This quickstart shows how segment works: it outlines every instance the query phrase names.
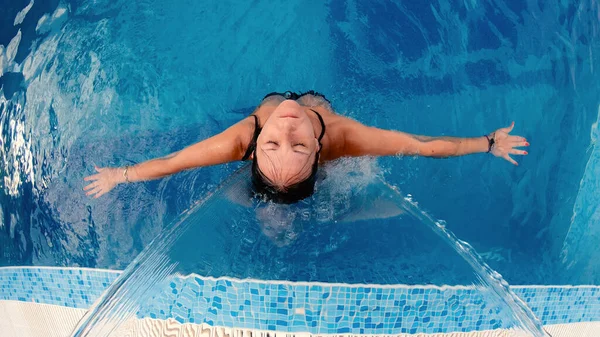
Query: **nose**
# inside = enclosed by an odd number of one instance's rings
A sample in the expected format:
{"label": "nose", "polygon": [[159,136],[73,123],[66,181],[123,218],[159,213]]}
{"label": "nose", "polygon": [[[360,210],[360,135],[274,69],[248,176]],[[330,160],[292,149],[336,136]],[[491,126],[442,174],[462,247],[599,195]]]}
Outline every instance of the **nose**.
{"label": "nose", "polygon": [[280,127],[281,133],[286,142],[290,142],[289,141],[292,135],[295,131],[296,127],[292,122],[288,121],[283,121]]}

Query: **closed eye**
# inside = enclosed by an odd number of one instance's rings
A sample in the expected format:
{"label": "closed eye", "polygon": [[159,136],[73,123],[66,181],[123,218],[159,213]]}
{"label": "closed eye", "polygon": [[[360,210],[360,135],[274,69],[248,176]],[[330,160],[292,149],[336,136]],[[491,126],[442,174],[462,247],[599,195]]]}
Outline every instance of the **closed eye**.
{"label": "closed eye", "polygon": [[278,143],[274,141],[267,141],[267,144],[272,144],[278,146],[279,146],[279,143]]}
{"label": "closed eye", "polygon": [[307,146],[303,143],[298,143],[293,146],[300,146],[305,147]]}

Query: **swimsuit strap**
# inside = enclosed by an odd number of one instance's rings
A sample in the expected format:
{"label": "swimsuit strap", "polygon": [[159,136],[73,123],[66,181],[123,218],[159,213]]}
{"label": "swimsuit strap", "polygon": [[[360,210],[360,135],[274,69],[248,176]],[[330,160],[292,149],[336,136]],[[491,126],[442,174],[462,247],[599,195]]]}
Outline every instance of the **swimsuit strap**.
{"label": "swimsuit strap", "polygon": [[331,102],[323,94],[313,90],[308,90],[310,91],[303,92],[299,94],[295,92],[290,91],[282,92],[284,93],[276,92],[272,92],[266,95],[263,99],[264,100],[269,97],[274,96],[282,96],[286,99],[297,100],[306,95],[312,95],[316,97],[320,97],[324,99],[327,103],[331,104]]}
{"label": "swimsuit strap", "polygon": [[282,96],[287,99],[297,100],[297,99],[302,96],[292,91],[287,91],[283,93],[276,92],[272,92],[266,95],[263,99],[264,100],[269,97],[274,96]]}
{"label": "swimsuit strap", "polygon": [[260,133],[261,129],[259,125],[259,121],[257,116],[253,114],[250,116],[254,117],[255,121],[255,128],[253,136],[251,141],[248,146],[248,147],[242,159],[240,160],[244,161],[247,160],[254,151],[256,147],[257,138]]}
{"label": "swimsuit strap", "polygon": [[321,115],[316,111],[312,109],[309,110],[313,111],[316,114],[320,122],[322,128],[321,133],[318,138],[318,141],[321,146],[321,141],[325,133],[326,129],[324,121]]}

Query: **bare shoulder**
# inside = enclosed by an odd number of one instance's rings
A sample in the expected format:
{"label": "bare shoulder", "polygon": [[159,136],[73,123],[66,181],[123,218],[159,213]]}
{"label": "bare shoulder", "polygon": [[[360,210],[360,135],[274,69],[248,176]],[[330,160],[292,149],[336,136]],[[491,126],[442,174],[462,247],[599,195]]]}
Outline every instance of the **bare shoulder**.
{"label": "bare shoulder", "polygon": [[348,155],[347,150],[348,137],[354,133],[359,132],[360,128],[365,126],[359,122],[351,118],[340,115],[328,109],[315,109],[322,115],[326,128],[326,132],[322,142],[323,146],[321,157],[322,161],[330,161]]}
{"label": "bare shoulder", "polygon": [[[259,120],[259,125],[262,125],[266,121],[276,108],[278,104],[269,104],[269,102],[265,103],[263,103],[256,108],[252,114],[257,116]],[[252,118],[247,118],[251,123],[253,129],[254,125],[254,118],[250,117]]]}
{"label": "bare shoulder", "polygon": [[234,124],[222,132],[225,137],[230,138],[235,142],[234,150],[236,154],[235,157],[241,159],[245,153],[250,143],[251,143],[255,128],[255,119],[250,115],[245,118]]}
{"label": "bare shoulder", "polygon": [[322,110],[324,111],[319,111],[322,115],[327,128],[327,132],[335,135],[343,138],[345,133],[350,129],[364,127],[363,124],[349,117],[343,116],[329,110]]}

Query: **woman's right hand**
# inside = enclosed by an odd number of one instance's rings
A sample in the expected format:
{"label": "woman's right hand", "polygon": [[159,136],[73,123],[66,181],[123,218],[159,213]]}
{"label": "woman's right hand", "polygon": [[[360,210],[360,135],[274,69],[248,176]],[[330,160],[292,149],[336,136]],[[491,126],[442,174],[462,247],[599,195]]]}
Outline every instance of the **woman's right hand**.
{"label": "woman's right hand", "polygon": [[117,185],[120,183],[125,182],[125,178],[123,175],[123,168],[99,168],[95,166],[95,168],[98,173],[84,178],[84,181],[91,181],[88,185],[84,187],[87,196],[92,196],[95,198],[97,198],[113,189]]}

